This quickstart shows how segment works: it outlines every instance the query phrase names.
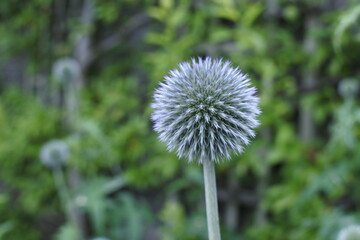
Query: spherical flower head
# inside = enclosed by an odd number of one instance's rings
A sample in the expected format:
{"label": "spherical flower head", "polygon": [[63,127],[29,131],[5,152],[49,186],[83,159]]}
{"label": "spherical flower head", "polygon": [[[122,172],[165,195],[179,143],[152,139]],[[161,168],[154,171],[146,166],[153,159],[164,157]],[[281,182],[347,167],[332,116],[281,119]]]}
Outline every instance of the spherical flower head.
{"label": "spherical flower head", "polygon": [[40,154],[40,159],[43,164],[48,167],[54,169],[59,169],[69,158],[69,150],[68,146],[64,141],[60,140],[51,140],[42,147]]}
{"label": "spherical flower head", "polygon": [[337,238],[337,240],[359,240],[360,238],[360,226],[358,225],[351,225],[341,230]]}
{"label": "spherical flower head", "polygon": [[346,99],[353,98],[355,98],[357,93],[358,93],[359,88],[359,84],[357,80],[355,79],[347,78],[349,79],[345,79],[340,82],[338,90],[342,97]]}
{"label": "spherical flower head", "polygon": [[54,63],[52,70],[52,74],[56,82],[64,84],[75,81],[75,79],[79,79],[82,77],[81,68],[81,67],[78,61],[72,58],[66,57],[59,59]]}
{"label": "spherical flower head", "polygon": [[180,63],[177,69],[170,70],[169,76],[165,76],[165,82],[160,83],[160,87],[155,92],[152,106],[154,110],[151,117],[154,123],[154,129],[159,135],[160,140],[166,143],[169,151],[176,150],[178,157],[185,158],[190,162],[196,160],[201,164],[205,159],[216,162],[226,159],[230,159],[231,153],[241,153],[243,149],[255,135],[254,129],[259,125],[257,118],[260,113],[259,105],[259,98],[255,96],[256,88],[251,86],[249,77],[242,73],[239,68],[233,68],[230,62],[208,57],[204,60],[201,59]]}

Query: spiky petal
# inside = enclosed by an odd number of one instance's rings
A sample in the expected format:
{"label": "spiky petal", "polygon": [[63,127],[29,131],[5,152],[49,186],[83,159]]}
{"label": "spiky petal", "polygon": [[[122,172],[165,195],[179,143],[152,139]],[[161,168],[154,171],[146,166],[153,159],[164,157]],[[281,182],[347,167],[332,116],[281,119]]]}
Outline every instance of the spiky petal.
{"label": "spiky petal", "polygon": [[190,162],[196,160],[201,164],[204,158],[216,162],[224,159],[229,159],[232,153],[241,153],[244,146],[250,144],[250,139],[255,136],[254,128],[259,125],[257,118],[260,113],[259,98],[255,96],[257,88],[251,87],[250,79],[237,68],[233,68],[230,62],[208,57],[204,61],[200,58],[187,62],[180,63],[177,69],[171,70],[154,94],[153,113],[151,117],[154,123],[154,129],[159,135],[160,140],[166,143],[169,151],[176,151],[179,158],[186,158]]}

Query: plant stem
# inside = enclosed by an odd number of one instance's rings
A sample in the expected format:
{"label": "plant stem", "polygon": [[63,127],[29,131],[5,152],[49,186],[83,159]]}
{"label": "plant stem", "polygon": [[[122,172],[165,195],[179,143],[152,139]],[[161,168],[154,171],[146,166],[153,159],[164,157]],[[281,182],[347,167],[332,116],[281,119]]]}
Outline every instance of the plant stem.
{"label": "plant stem", "polygon": [[71,198],[63,173],[61,169],[55,169],[53,172],[54,177],[57,189],[63,209],[64,209],[67,219],[75,228],[76,232],[76,239],[83,239],[83,236],[82,236],[80,231],[81,227],[76,218],[74,215],[74,211]]}
{"label": "plant stem", "polygon": [[218,212],[217,193],[216,184],[216,180],[214,164],[212,161],[205,159],[203,162],[204,179],[205,189],[206,210],[207,218],[208,230],[209,240],[221,240],[220,232]]}
{"label": "plant stem", "polygon": [[62,171],[61,169],[55,169],[53,172],[54,177],[56,185],[57,190],[60,198],[61,204],[69,221],[71,221],[72,220],[71,215],[70,199],[70,195],[67,189],[67,188]]}

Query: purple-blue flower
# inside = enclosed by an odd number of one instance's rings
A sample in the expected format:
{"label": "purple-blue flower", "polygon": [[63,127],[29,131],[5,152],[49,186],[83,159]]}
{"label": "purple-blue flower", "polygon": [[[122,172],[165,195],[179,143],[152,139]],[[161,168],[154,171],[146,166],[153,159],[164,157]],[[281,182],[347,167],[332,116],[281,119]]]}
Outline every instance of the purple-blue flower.
{"label": "purple-blue flower", "polygon": [[258,116],[261,112],[259,108],[259,99],[256,95],[256,88],[251,85],[250,80],[246,74],[242,73],[240,69],[232,67],[230,62],[208,57],[204,60],[200,58],[187,62],[180,63],[176,69],[171,70],[154,94],[153,111],[151,118],[154,123],[154,129],[159,135],[160,140],[166,143],[169,151],[176,151],[178,157],[187,159],[191,162],[195,160],[201,163],[206,159],[216,162],[225,159],[229,159],[232,153],[241,153],[243,149],[255,135],[254,129],[259,125]]}

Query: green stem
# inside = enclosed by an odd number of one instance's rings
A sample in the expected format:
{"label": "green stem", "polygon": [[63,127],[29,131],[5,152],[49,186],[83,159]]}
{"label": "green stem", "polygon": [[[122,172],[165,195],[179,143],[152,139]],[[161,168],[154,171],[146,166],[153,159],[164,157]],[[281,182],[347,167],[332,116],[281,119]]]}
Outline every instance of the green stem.
{"label": "green stem", "polygon": [[63,209],[64,209],[66,216],[69,222],[75,226],[76,230],[76,235],[77,235],[76,239],[83,239],[83,238],[79,230],[81,227],[77,221],[76,220],[76,216],[75,218],[74,213],[73,206],[71,196],[64,178],[63,172],[62,172],[61,168],[57,169],[53,170],[54,177],[56,184],[57,189]]}
{"label": "green stem", "polygon": [[71,203],[70,195],[67,189],[67,188],[62,171],[61,169],[55,169],[53,172],[56,185],[57,189],[63,209],[65,212],[67,217],[70,222],[72,221],[71,212],[71,208],[70,201]]}
{"label": "green stem", "polygon": [[209,240],[221,240],[219,223],[218,210],[217,196],[216,181],[215,170],[213,162],[205,159],[203,162],[204,179],[205,189],[206,210],[207,218],[208,230]]}

